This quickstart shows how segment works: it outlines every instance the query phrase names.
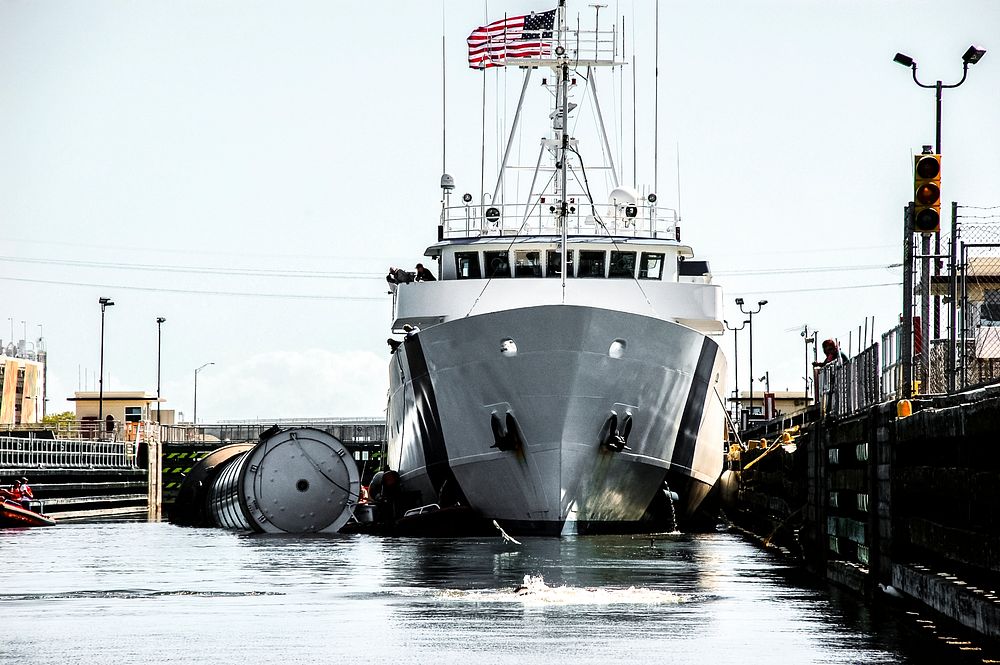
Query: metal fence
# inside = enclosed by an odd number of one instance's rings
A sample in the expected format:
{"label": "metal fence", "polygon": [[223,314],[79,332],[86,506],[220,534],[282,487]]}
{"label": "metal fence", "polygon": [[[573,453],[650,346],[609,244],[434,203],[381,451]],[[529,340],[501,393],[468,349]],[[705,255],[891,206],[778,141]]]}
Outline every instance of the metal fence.
{"label": "metal fence", "polygon": [[0,468],[22,469],[27,468],[76,468],[131,469],[136,468],[135,442],[122,441],[102,441],[83,439],[55,439],[30,437],[1,436],[0,441]]}
{"label": "metal fence", "polygon": [[904,284],[912,284],[911,311],[904,311],[903,323],[882,336],[882,393],[884,399],[897,399],[917,395],[956,393],[1000,382],[1000,206],[982,208],[953,204],[950,229],[945,224],[940,235],[907,234],[909,245],[903,253],[913,255],[912,272],[904,274]]}
{"label": "metal fence", "polygon": [[879,403],[883,398],[882,379],[884,371],[880,356],[879,344],[875,343],[846,362],[833,362],[823,367],[818,373],[817,382],[818,397],[823,408],[824,415],[831,416],[849,415]]}
{"label": "metal fence", "polygon": [[958,224],[953,250],[957,263],[951,285],[954,297],[957,301],[957,316],[953,317],[954,334],[949,336],[953,343],[955,381],[956,387],[971,387],[1000,381],[1000,224],[984,222],[973,218]]}
{"label": "metal fence", "polygon": [[903,379],[903,370],[901,338],[903,333],[903,326],[899,325],[882,335],[881,349],[881,397],[885,400],[895,399],[901,392]]}

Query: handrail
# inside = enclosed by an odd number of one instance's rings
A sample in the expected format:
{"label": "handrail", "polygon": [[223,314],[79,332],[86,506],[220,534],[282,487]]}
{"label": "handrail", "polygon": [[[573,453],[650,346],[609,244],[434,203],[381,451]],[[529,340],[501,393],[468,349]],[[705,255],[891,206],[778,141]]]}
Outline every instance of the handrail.
{"label": "handrail", "polygon": [[[442,212],[442,238],[506,237],[517,235],[560,235],[554,202],[542,196],[536,204],[527,205],[522,203],[470,204],[445,207]],[[568,217],[568,231],[571,235],[628,237],[658,239],[676,239],[677,215],[675,210],[656,206],[644,201],[633,204],[604,204],[592,206],[581,196],[570,198],[570,213]]]}
{"label": "handrail", "polygon": [[0,468],[16,469],[39,468],[77,468],[136,469],[136,443],[127,441],[103,441],[83,439],[58,439],[26,438],[10,436],[0,436]]}

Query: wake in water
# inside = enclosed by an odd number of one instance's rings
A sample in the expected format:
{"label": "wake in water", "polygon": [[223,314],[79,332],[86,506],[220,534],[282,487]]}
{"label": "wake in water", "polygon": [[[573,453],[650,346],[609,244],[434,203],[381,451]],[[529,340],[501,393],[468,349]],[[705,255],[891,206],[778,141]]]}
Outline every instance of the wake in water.
{"label": "wake in water", "polygon": [[555,587],[546,585],[542,576],[525,575],[522,584],[511,590],[458,591],[452,590],[444,592],[445,597],[476,601],[509,602],[536,605],[600,605],[637,604],[647,605],[676,604],[686,600],[681,596],[672,592],[638,587],[619,588],[609,587],[579,587],[561,586]]}

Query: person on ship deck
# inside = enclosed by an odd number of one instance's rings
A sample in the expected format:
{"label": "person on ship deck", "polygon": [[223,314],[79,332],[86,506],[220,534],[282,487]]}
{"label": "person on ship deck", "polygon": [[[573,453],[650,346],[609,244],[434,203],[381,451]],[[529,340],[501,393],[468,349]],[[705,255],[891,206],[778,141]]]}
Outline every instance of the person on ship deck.
{"label": "person on ship deck", "polygon": [[422,263],[419,263],[415,265],[416,270],[415,277],[416,281],[422,281],[426,282],[431,281],[435,281],[436,279],[433,274],[430,270],[424,267]]}

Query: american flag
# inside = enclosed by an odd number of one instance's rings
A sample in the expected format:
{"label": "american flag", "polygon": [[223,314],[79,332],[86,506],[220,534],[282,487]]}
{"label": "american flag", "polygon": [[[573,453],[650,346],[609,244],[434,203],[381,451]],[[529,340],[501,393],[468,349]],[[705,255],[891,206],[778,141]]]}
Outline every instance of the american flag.
{"label": "american flag", "polygon": [[483,69],[496,66],[505,66],[507,58],[524,58],[550,55],[551,45],[550,41],[553,36],[553,28],[557,9],[506,18],[477,28],[467,39],[469,50],[469,67],[476,69]]}

